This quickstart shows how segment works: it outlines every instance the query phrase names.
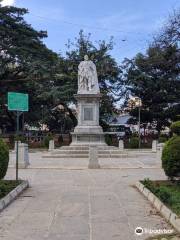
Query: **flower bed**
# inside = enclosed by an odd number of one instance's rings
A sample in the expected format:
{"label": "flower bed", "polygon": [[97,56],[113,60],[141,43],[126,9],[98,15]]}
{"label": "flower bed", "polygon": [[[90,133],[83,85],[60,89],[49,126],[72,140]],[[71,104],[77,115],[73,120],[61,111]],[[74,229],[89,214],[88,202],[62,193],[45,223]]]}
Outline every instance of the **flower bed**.
{"label": "flower bed", "polygon": [[22,181],[8,180],[0,180],[0,199],[4,197],[10,192],[14,189],[20,184],[22,183]]}
{"label": "flower bed", "polygon": [[142,182],[146,188],[147,188],[154,194],[168,207],[179,216],[180,216],[180,181],[172,181],[174,182],[168,181],[151,181],[148,179],[147,179],[143,181]]}
{"label": "flower bed", "polygon": [[5,208],[21,194],[29,185],[28,181],[22,181],[24,180],[19,181],[7,180],[1,180],[0,183],[0,212]]}

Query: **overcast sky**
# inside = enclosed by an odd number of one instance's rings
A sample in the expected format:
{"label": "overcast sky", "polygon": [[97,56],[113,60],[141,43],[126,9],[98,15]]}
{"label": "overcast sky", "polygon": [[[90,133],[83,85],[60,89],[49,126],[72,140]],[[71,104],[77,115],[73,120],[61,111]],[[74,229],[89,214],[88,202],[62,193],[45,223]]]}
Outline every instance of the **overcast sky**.
{"label": "overcast sky", "polygon": [[49,48],[55,51],[64,53],[66,48],[65,45],[68,39],[72,40],[77,37],[80,29],[83,29],[85,33],[92,33],[92,41],[99,40],[109,40],[111,36],[114,36],[115,47],[112,54],[119,62],[126,57],[132,57],[139,52],[144,52],[154,33],[158,31],[173,9],[180,7],[180,0],[96,0],[45,0],[4,0],[3,4],[14,4],[18,7],[23,7],[28,8],[29,13],[26,17],[26,20],[33,25],[32,26],[38,30],[48,30],[48,37],[45,42]]}

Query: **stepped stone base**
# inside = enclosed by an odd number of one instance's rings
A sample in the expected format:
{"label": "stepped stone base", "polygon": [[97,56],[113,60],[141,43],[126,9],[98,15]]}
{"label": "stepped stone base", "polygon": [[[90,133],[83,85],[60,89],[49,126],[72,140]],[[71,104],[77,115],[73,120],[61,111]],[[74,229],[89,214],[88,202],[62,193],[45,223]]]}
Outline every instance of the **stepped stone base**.
{"label": "stepped stone base", "polygon": [[101,126],[99,124],[99,103],[101,96],[101,94],[97,93],[93,94],[78,94],[74,95],[77,101],[78,122],[78,124],[75,128],[73,133],[71,133],[72,137],[72,141],[71,146],[81,145],[88,146],[94,146],[92,145],[99,146],[106,146],[103,130]]}
{"label": "stepped stone base", "polygon": [[85,146],[89,146],[93,145],[97,146],[101,145],[102,146],[106,146],[106,144],[104,138],[104,134],[102,133],[74,133],[76,132],[72,133],[72,141],[71,146],[75,146],[78,145],[83,146],[81,145]]}
{"label": "stepped stone base", "polygon": [[[43,155],[43,158],[62,159],[62,158],[67,159],[72,158],[74,159],[87,158],[85,159],[89,158],[89,150],[91,145],[88,142],[86,146],[83,141],[83,144],[75,144],[68,146],[64,146],[60,148],[56,149],[55,149],[47,154]],[[120,158],[118,159],[127,158],[135,158],[141,156],[146,156],[153,153],[152,152],[151,150],[141,150],[143,151],[135,150],[131,150],[125,149],[123,150],[117,147],[113,146],[111,146],[103,145],[103,142],[101,146],[100,144],[97,145],[98,151],[98,158],[110,158],[108,159],[115,158]]]}

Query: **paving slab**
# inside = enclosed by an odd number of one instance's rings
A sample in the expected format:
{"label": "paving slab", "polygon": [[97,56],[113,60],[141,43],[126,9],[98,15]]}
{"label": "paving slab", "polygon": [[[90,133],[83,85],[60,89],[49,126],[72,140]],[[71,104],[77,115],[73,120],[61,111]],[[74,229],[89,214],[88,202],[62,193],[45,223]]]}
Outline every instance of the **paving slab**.
{"label": "paving slab", "polygon": [[[128,240],[145,239],[151,235],[136,236],[134,232],[136,227],[140,226],[144,228],[158,229],[171,228],[166,222],[152,207],[148,201],[133,186],[137,181],[148,177],[152,179],[164,179],[166,178],[162,170],[158,168],[151,169],[145,168],[138,169],[134,168],[130,169],[85,169],[79,170],[67,169],[51,169],[49,163],[39,158],[39,152],[36,157],[38,164],[43,161],[42,168],[23,169],[19,170],[20,178],[29,180],[30,184],[30,188],[23,193],[19,198],[0,214],[0,240],[42,240],[46,239],[51,240],[109,240]],[[15,178],[15,168],[9,168],[6,179],[10,179]],[[73,162],[73,166],[77,165]]]}

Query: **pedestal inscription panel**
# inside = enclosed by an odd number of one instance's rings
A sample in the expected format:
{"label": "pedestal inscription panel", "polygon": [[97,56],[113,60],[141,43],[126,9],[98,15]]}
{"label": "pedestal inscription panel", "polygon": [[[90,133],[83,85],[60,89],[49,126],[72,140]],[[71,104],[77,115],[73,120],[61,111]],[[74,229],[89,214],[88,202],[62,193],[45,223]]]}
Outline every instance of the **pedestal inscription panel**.
{"label": "pedestal inscription panel", "polygon": [[83,117],[84,115],[83,120],[86,121],[93,121],[94,119],[93,108],[91,107],[84,107],[84,109],[83,114],[84,112]]}

